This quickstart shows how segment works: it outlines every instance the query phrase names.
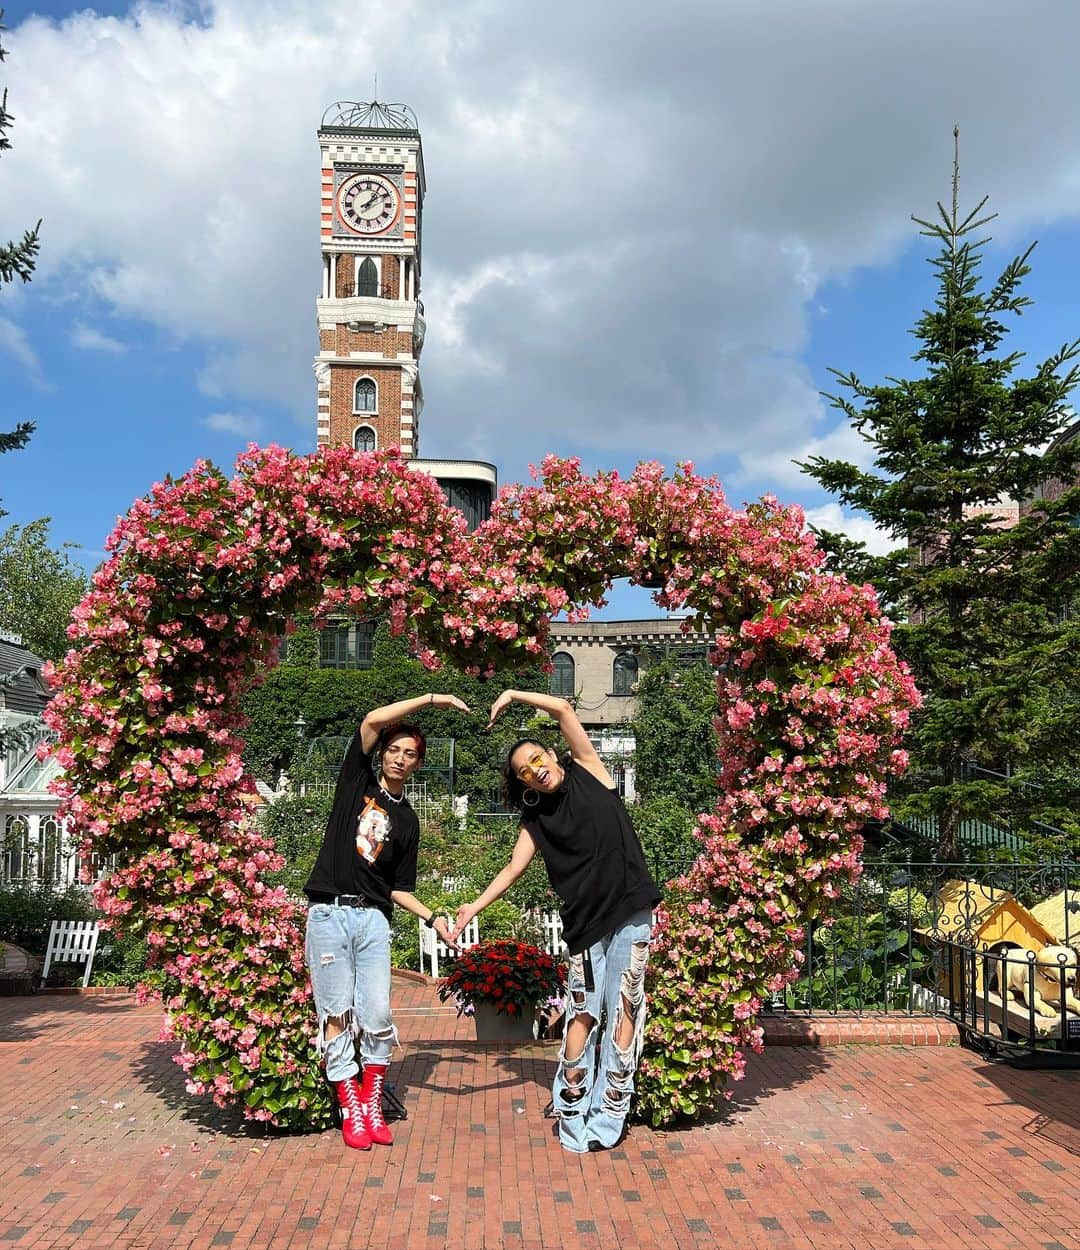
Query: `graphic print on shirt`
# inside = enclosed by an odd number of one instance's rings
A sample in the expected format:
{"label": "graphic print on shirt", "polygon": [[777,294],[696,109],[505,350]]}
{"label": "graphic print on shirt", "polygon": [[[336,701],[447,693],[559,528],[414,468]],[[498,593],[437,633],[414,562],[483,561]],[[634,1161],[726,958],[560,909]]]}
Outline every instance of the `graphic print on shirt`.
{"label": "graphic print on shirt", "polygon": [[374,864],[390,838],[391,828],[388,813],[378,805],[373,796],[367,796],[358,818],[356,841],[357,852],[370,864]]}

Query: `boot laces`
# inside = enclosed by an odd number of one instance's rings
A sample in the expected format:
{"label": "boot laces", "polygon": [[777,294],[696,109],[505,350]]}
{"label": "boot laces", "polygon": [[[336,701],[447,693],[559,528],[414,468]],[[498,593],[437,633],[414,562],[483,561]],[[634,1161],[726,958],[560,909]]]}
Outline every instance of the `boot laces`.
{"label": "boot laces", "polygon": [[381,1126],[385,1123],[382,1111],[382,1097],[383,1077],[382,1073],[375,1073],[373,1079],[370,1100],[367,1105],[367,1113],[373,1125]]}
{"label": "boot laces", "polygon": [[360,1097],[360,1092],[355,1078],[350,1078],[340,1083],[339,1088],[343,1089],[344,1096],[342,1100],[345,1108],[349,1113],[353,1123],[359,1123],[363,1114],[363,1109]]}

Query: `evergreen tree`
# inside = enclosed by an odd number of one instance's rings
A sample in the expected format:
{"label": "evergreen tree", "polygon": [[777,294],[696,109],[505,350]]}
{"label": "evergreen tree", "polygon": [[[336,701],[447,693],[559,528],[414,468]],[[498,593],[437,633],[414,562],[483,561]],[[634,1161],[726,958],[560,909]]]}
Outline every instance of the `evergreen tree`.
{"label": "evergreen tree", "polygon": [[[874,449],[873,470],[817,456],[801,467],[846,505],[863,511],[903,546],[880,558],[836,535],[822,535],[835,567],[875,584],[898,624],[894,642],[912,668],[926,700],[909,735],[912,769],[892,800],[896,815],[930,817],[936,822],[940,856],[956,857],[961,820],[1007,817],[1023,829],[1076,803],[1080,790],[1076,761],[1080,756],[1080,623],[1075,612],[1080,556],[1079,436],[1067,399],[1080,377],[1080,341],[1068,342],[1026,376],[1019,376],[1022,353],[1005,350],[1006,323],[1031,303],[1020,291],[1034,244],[1010,263],[991,286],[980,281],[987,199],[966,215],[959,210],[958,160],[954,159],[951,204],[930,221],[912,219],[940,248],[929,262],[936,272],[937,296],[915,325],[917,376],[873,385],[834,370],[843,394],[829,397]],[[1017,502],[1022,516],[1012,527],[1002,524],[1002,507]],[[1028,784],[1034,773],[1055,779],[1055,792]],[[1012,775],[989,777],[982,768]]]}
{"label": "evergreen tree", "polygon": [[[29,282],[35,266],[39,245],[40,219],[34,229],[25,231],[21,241],[0,245],[0,287],[12,283],[17,278]],[[0,431],[0,453],[19,449],[27,442],[35,427],[32,422],[19,422],[14,429],[6,432]],[[10,150],[12,145],[7,135],[14,119],[7,109],[7,92],[6,87],[0,95],[0,152]],[[0,61],[5,60],[6,52],[0,42]],[[2,25],[4,11],[0,8],[0,32],[7,28]],[[0,508],[0,517],[6,514]]]}

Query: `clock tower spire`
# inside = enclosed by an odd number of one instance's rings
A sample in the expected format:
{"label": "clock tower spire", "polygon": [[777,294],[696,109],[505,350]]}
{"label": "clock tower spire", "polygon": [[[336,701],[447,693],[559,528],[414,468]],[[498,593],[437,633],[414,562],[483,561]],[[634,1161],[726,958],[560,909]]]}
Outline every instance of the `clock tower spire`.
{"label": "clock tower spire", "polygon": [[402,104],[336,102],[325,111],[318,133],[322,159],[321,216],[322,290],[317,303],[319,350],[314,366],[317,383],[317,444],[369,450],[398,446],[406,457],[417,457],[422,393],[418,368],[425,327],[420,297],[422,213],[425,181],[420,133],[412,110]]}

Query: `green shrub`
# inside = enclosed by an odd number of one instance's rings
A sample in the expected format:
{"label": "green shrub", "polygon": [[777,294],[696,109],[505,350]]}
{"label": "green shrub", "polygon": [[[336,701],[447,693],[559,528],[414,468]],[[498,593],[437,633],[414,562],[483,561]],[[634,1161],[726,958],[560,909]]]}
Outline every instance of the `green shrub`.
{"label": "green shrub", "polygon": [[276,848],[285,858],[286,863],[280,872],[266,874],[267,884],[284,886],[291,895],[300,897],[321,845],[332,802],[331,795],[288,795],[274,801],[264,810],[260,821],[262,830],[275,841]]}
{"label": "green shrub", "polygon": [[785,1000],[789,1009],[815,1008],[829,1010],[909,1009],[909,985],[914,985],[929,968],[929,957],[911,933],[905,915],[890,908],[867,916],[841,916],[834,924],[814,927],[812,943],[812,964],[807,974],[785,989]]}
{"label": "green shrub", "polygon": [[47,886],[20,886],[0,890],[0,940],[8,941],[36,955],[45,956],[51,920],[93,920],[99,915],[87,890],[73,884],[60,892]]}
{"label": "green shrub", "polygon": [[660,885],[685,871],[701,851],[701,844],[694,835],[695,815],[684,803],[666,794],[637,801],[628,809],[632,822],[642,844],[648,866]]}
{"label": "green shrub", "polygon": [[107,953],[96,956],[91,976],[91,984],[97,986],[119,986],[134,987],[141,982],[154,988],[160,988],[161,975],[158,971],[147,967],[148,945],[142,938],[132,935],[119,936],[103,932],[100,942],[108,948]]}

